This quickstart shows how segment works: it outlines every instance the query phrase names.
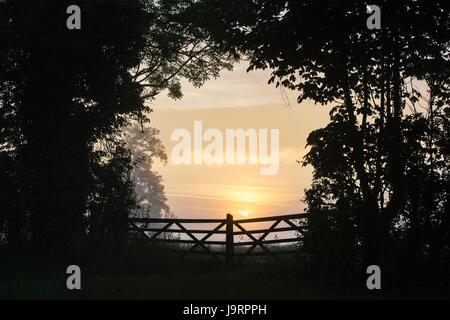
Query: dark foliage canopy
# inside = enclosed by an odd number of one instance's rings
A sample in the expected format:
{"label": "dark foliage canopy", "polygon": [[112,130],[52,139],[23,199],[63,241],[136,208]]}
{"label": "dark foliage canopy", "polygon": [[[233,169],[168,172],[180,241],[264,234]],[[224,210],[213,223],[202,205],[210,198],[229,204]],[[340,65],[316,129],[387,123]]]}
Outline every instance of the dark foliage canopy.
{"label": "dark foliage canopy", "polygon": [[[171,98],[181,98],[180,78],[186,78],[198,87],[211,77],[216,77],[222,68],[231,68],[232,56],[223,52],[218,45],[211,41],[208,33],[197,25],[190,9],[194,1],[100,0],[78,1],[77,5],[81,8],[81,30],[69,30],[66,26],[66,9],[73,2],[50,0],[30,1],[22,0],[0,1],[0,159],[1,163],[0,234],[12,245],[30,240],[35,244],[44,246],[73,244],[78,242],[87,235],[98,238],[122,239],[127,217],[141,201],[134,190],[135,182],[133,178],[135,160],[128,144],[120,136],[123,128],[137,122],[143,129],[151,111],[146,102],[167,88]],[[156,175],[153,198],[159,201],[157,207],[166,210],[160,179]]]}
{"label": "dark foliage canopy", "polygon": [[[369,264],[377,264],[390,271],[404,270],[407,277],[420,270],[429,276],[437,270],[445,273],[448,267],[450,227],[449,216],[449,93],[449,6],[445,1],[351,1],[272,1],[268,0],[226,1],[217,0],[207,22],[219,41],[226,41],[229,48],[247,56],[250,61],[249,70],[272,68],[271,82],[299,92],[298,101],[311,100],[318,104],[331,106],[329,125],[310,134],[307,141],[309,152],[302,161],[303,165],[312,165],[314,169],[312,186],[305,193],[305,200],[311,213],[309,221],[310,233],[306,243],[314,257],[312,270],[316,272],[338,273],[344,279],[354,273],[361,274]],[[368,3],[381,7],[381,30],[369,30],[366,25]],[[204,1],[204,10],[208,10],[209,1]]]}

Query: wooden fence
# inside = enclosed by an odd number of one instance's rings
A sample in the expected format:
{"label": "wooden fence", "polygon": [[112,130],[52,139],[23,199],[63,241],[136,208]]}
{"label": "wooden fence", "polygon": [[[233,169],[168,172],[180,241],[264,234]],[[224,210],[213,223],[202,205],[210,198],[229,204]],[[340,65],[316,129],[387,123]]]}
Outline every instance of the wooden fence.
{"label": "wooden fence", "polygon": [[[242,262],[246,257],[254,255],[269,255],[274,257],[278,254],[293,253],[297,251],[295,249],[275,250],[270,250],[267,244],[299,243],[304,235],[305,227],[302,223],[307,216],[307,213],[302,214],[296,214],[235,220],[231,214],[227,214],[226,219],[182,219],[160,218],[129,218],[129,233],[139,233],[152,242],[159,242],[189,245],[183,248],[184,255],[189,254],[207,254],[214,258],[216,261],[229,267]],[[276,232],[284,232],[286,231],[297,231],[299,236],[288,238],[266,239],[269,234]],[[271,226],[265,229],[247,230],[243,225],[257,222],[272,222]],[[187,229],[183,224],[207,224],[217,224],[213,229]],[[172,237],[162,237],[160,236],[174,233],[187,235],[189,239],[180,239]],[[225,234],[225,241],[216,241],[207,239],[216,234]],[[235,242],[233,237],[237,235],[247,235],[250,241]],[[224,251],[211,250],[210,245],[221,246],[226,246]],[[239,253],[235,253],[235,247],[248,246],[249,248],[243,252]],[[287,223],[287,227],[276,227],[283,222]],[[257,247],[262,248],[260,252],[254,251]],[[203,234],[202,238],[193,234]],[[295,224],[294,221],[299,221],[301,224]],[[178,227],[179,229],[171,229],[171,227]],[[255,234],[261,234],[258,238]],[[194,250],[197,248],[201,250]]]}

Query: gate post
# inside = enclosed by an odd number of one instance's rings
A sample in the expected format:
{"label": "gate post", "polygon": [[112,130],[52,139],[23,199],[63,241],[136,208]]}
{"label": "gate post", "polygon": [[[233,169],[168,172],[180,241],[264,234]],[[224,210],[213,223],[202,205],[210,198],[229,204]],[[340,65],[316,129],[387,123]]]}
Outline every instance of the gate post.
{"label": "gate post", "polygon": [[226,219],[226,265],[227,269],[231,269],[233,265],[233,256],[234,246],[233,225],[233,217],[231,214],[227,214]]}

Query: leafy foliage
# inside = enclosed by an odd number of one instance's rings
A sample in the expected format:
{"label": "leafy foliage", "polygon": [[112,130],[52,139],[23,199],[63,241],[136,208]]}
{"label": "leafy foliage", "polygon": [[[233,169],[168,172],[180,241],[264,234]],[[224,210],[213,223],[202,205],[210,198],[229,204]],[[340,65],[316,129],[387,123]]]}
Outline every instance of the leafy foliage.
{"label": "leafy foliage", "polygon": [[[2,168],[2,197],[0,201],[0,233],[12,246],[29,240],[42,247],[75,245],[88,235],[94,239],[121,240],[126,226],[126,217],[138,209],[143,197],[150,203],[154,215],[168,211],[160,176],[143,168],[144,162],[135,161],[132,146],[120,138],[123,129],[137,120],[142,127],[149,121],[151,109],[145,102],[167,89],[172,98],[181,98],[180,78],[186,78],[198,87],[211,77],[216,77],[222,68],[231,68],[232,57],[212,42],[208,32],[196,25],[191,9],[196,1],[104,0],[77,1],[82,13],[82,30],[67,30],[66,25],[66,9],[71,1],[42,0],[38,1],[9,0],[0,2],[0,124],[0,157]],[[145,163],[149,165],[152,157],[163,157],[160,143],[153,129],[149,129],[146,145],[150,154]],[[139,196],[135,192],[136,182]]]}
{"label": "leafy foliage", "polygon": [[388,274],[403,270],[406,278],[418,272],[426,276],[432,274],[437,277],[448,272],[449,240],[449,183],[448,134],[449,76],[450,68],[448,52],[449,40],[448,3],[441,1],[375,1],[382,11],[381,31],[366,29],[366,3],[362,1],[275,1],[267,0],[225,1],[217,0],[208,21],[217,38],[227,42],[229,46],[250,58],[249,70],[271,68],[273,71],[269,83],[299,91],[298,103],[308,99],[318,104],[332,106],[329,125],[310,134],[306,145],[311,148],[301,163],[314,166],[313,186],[305,192],[305,200],[311,213],[309,221],[310,233],[306,244],[313,254],[313,270],[317,272],[339,273],[344,280],[354,274],[363,274],[366,266],[377,263]]}

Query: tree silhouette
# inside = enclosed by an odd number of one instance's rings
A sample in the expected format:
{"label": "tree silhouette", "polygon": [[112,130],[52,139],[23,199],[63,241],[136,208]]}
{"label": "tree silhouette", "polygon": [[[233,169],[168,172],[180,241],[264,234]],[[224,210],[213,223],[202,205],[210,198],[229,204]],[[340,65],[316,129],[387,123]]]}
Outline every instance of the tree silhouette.
{"label": "tree silhouette", "polygon": [[164,193],[164,187],[162,182],[162,178],[158,173],[153,170],[154,161],[158,160],[164,164],[167,164],[167,157],[164,146],[158,136],[159,130],[147,126],[143,129],[136,123],[124,129],[124,140],[130,148],[135,165],[131,176],[135,185],[135,189],[141,205],[134,213],[133,215],[154,217],[165,216],[171,216],[170,210],[166,202],[167,199]]}
{"label": "tree silhouette", "polygon": [[269,83],[299,91],[298,102],[309,100],[325,105],[331,104],[330,123],[327,127],[312,132],[308,139],[309,152],[303,160],[303,165],[313,165],[314,173],[312,187],[306,191],[305,199],[311,213],[309,220],[310,234],[307,244],[312,251],[316,264],[312,269],[337,270],[343,278],[371,264],[381,265],[385,270],[420,269],[419,263],[426,261],[435,266],[440,265],[448,255],[449,225],[448,135],[449,75],[448,48],[449,42],[448,5],[442,1],[374,1],[382,10],[382,26],[380,30],[369,30],[366,26],[366,3],[361,1],[216,1],[204,3],[204,11],[213,6],[206,22],[219,40],[250,58],[249,70],[273,68]]}
{"label": "tree silhouette", "polygon": [[[66,8],[72,3],[68,1],[42,0],[38,1],[9,0],[0,2],[0,59],[0,116],[2,127],[0,139],[2,174],[2,191],[0,225],[10,245],[29,240],[44,248],[77,244],[89,232],[99,235],[111,226],[116,225],[114,233],[120,233],[130,212],[137,202],[132,192],[132,156],[129,149],[123,142],[110,140],[133,120],[138,120],[143,126],[152,110],[144,102],[167,88],[174,99],[181,97],[180,78],[184,77],[196,85],[200,85],[223,68],[229,68],[232,58],[211,41],[208,32],[196,26],[190,19],[192,15],[190,8],[193,1],[146,1],[142,0],[78,1],[82,14],[82,30],[70,30],[66,28]],[[100,144],[107,146],[107,150],[95,149]]]}

